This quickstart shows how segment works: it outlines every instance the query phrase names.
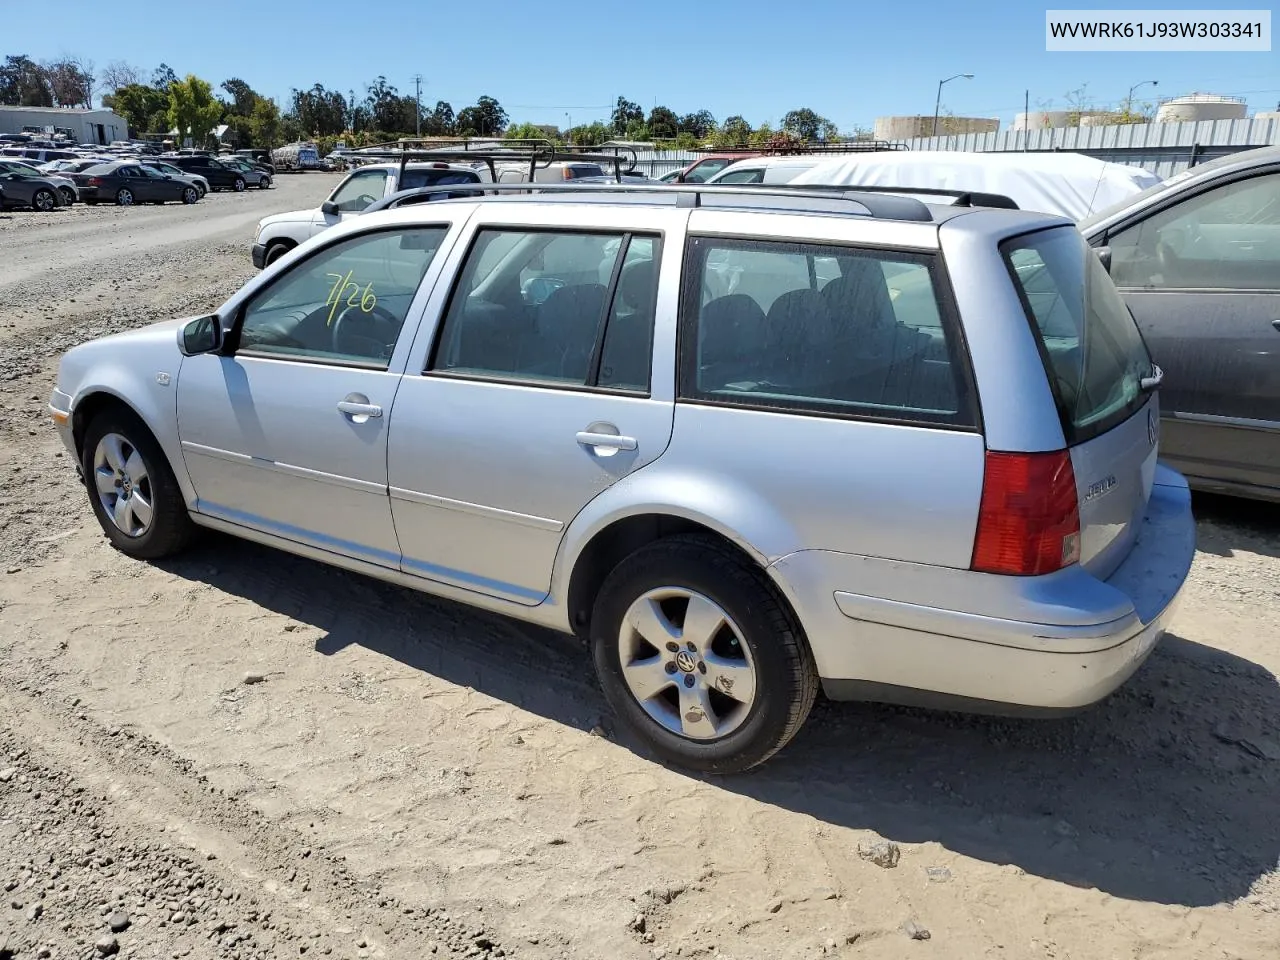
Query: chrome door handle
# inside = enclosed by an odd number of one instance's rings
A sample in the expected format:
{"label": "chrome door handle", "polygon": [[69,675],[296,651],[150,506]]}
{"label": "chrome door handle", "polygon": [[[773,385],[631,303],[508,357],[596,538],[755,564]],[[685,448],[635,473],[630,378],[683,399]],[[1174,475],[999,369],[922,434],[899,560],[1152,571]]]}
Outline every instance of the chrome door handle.
{"label": "chrome door handle", "polygon": [[337,404],[337,408],[341,413],[354,418],[379,418],[383,415],[381,406],[365,402],[358,402],[344,399]]}
{"label": "chrome door handle", "polygon": [[613,434],[583,431],[576,434],[576,439],[579,444],[592,447],[605,447],[628,451],[637,450],[638,444],[635,438]]}

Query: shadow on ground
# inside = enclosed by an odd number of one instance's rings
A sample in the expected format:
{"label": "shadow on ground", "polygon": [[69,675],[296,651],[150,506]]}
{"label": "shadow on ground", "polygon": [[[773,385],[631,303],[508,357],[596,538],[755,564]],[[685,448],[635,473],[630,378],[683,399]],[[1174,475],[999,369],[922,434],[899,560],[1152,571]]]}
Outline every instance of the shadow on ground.
{"label": "shadow on ground", "polygon": [[1240,550],[1280,559],[1280,504],[1199,492],[1193,494],[1193,509],[1198,527],[1197,548],[1202,551],[1228,557]]}
{"label": "shadow on ground", "polygon": [[[1238,899],[1280,859],[1280,732],[1280,688],[1274,675],[1250,661],[1170,635],[1139,673],[1111,699],[1076,717],[1050,721],[995,719],[866,704],[820,703],[796,741],[764,767],[750,775],[708,781],[723,789],[843,827],[872,830],[901,842],[935,841],[956,853],[1129,899],[1198,906]],[[557,722],[587,730],[600,720],[621,747],[641,751],[609,718],[583,646],[570,638],[229,538],[211,537],[206,545],[165,568],[325,631],[315,649],[326,656],[356,644],[456,684],[465,685]],[[270,579],[254,574],[273,567]]]}

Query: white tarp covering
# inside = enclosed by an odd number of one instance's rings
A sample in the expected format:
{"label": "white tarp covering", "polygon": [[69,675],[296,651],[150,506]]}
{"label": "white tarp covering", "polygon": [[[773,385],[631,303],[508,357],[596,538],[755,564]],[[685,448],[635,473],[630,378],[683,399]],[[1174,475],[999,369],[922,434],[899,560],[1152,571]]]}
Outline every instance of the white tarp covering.
{"label": "white tarp covering", "polygon": [[[1139,167],[1101,161],[1078,153],[988,153],[945,151],[884,151],[830,158],[790,180],[792,184],[834,184],[863,186],[937,188],[994,193],[1010,197],[1021,209],[1061,215],[1077,221],[1162,181],[1159,177]],[[925,202],[950,203],[948,198],[919,195]]]}

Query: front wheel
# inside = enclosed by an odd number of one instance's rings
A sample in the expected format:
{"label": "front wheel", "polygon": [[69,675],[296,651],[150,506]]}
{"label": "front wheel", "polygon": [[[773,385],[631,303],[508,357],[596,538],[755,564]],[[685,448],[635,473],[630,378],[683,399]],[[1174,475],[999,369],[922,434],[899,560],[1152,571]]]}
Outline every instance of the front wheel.
{"label": "front wheel", "polygon": [[36,210],[42,212],[49,212],[55,209],[58,204],[58,201],[53,192],[46,188],[40,188],[32,197],[32,207]]}
{"label": "front wheel", "polygon": [[267,176],[263,176],[259,182],[259,188],[265,190],[271,188],[271,179]]}
{"label": "front wheel", "polygon": [[76,192],[72,189],[68,187],[61,187],[59,190],[62,198],[63,204],[69,207],[73,205],[77,199]]}
{"label": "front wheel", "polygon": [[751,562],[710,539],[695,535],[667,538],[642,548],[621,562],[606,579],[596,599],[591,620],[591,648],[602,688],[617,716],[663,759],[679,767],[720,774],[743,772],[764,762],[792,739],[810,712],[818,691],[817,670],[799,625],[771,580]]}
{"label": "front wheel", "polygon": [[234,190],[237,192],[243,192],[246,187],[246,181],[238,176],[234,182]]}
{"label": "front wheel", "polygon": [[184,189],[182,195],[182,202],[189,205],[194,204],[201,198],[196,188],[193,186]]}
{"label": "front wheel", "polygon": [[116,197],[117,204],[121,206],[130,206],[134,204],[134,196],[130,190],[126,188],[122,188],[118,193]]}
{"label": "front wheel", "polygon": [[116,409],[103,412],[91,421],[85,433],[81,453],[81,463],[93,510],[105,534],[117,549],[137,559],[158,559],[178,552],[190,541],[195,529],[188,514],[178,483],[161,448],[143,422],[130,411]]}

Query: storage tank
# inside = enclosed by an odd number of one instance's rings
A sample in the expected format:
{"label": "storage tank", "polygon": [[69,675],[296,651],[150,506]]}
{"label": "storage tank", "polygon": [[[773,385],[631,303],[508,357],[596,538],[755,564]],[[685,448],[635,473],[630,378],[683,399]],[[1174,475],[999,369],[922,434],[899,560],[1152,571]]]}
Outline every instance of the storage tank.
{"label": "storage tank", "polygon": [[1021,112],[1016,115],[1012,129],[1021,130],[1059,129],[1068,127],[1097,125],[1097,118],[1109,116],[1107,111],[1084,110],[1040,110],[1042,111]]}
{"label": "storage tank", "polygon": [[1195,93],[1170,99],[1162,103],[1157,110],[1155,122],[1189,122],[1245,119],[1247,115],[1247,103],[1241,98],[1203,93]]}

